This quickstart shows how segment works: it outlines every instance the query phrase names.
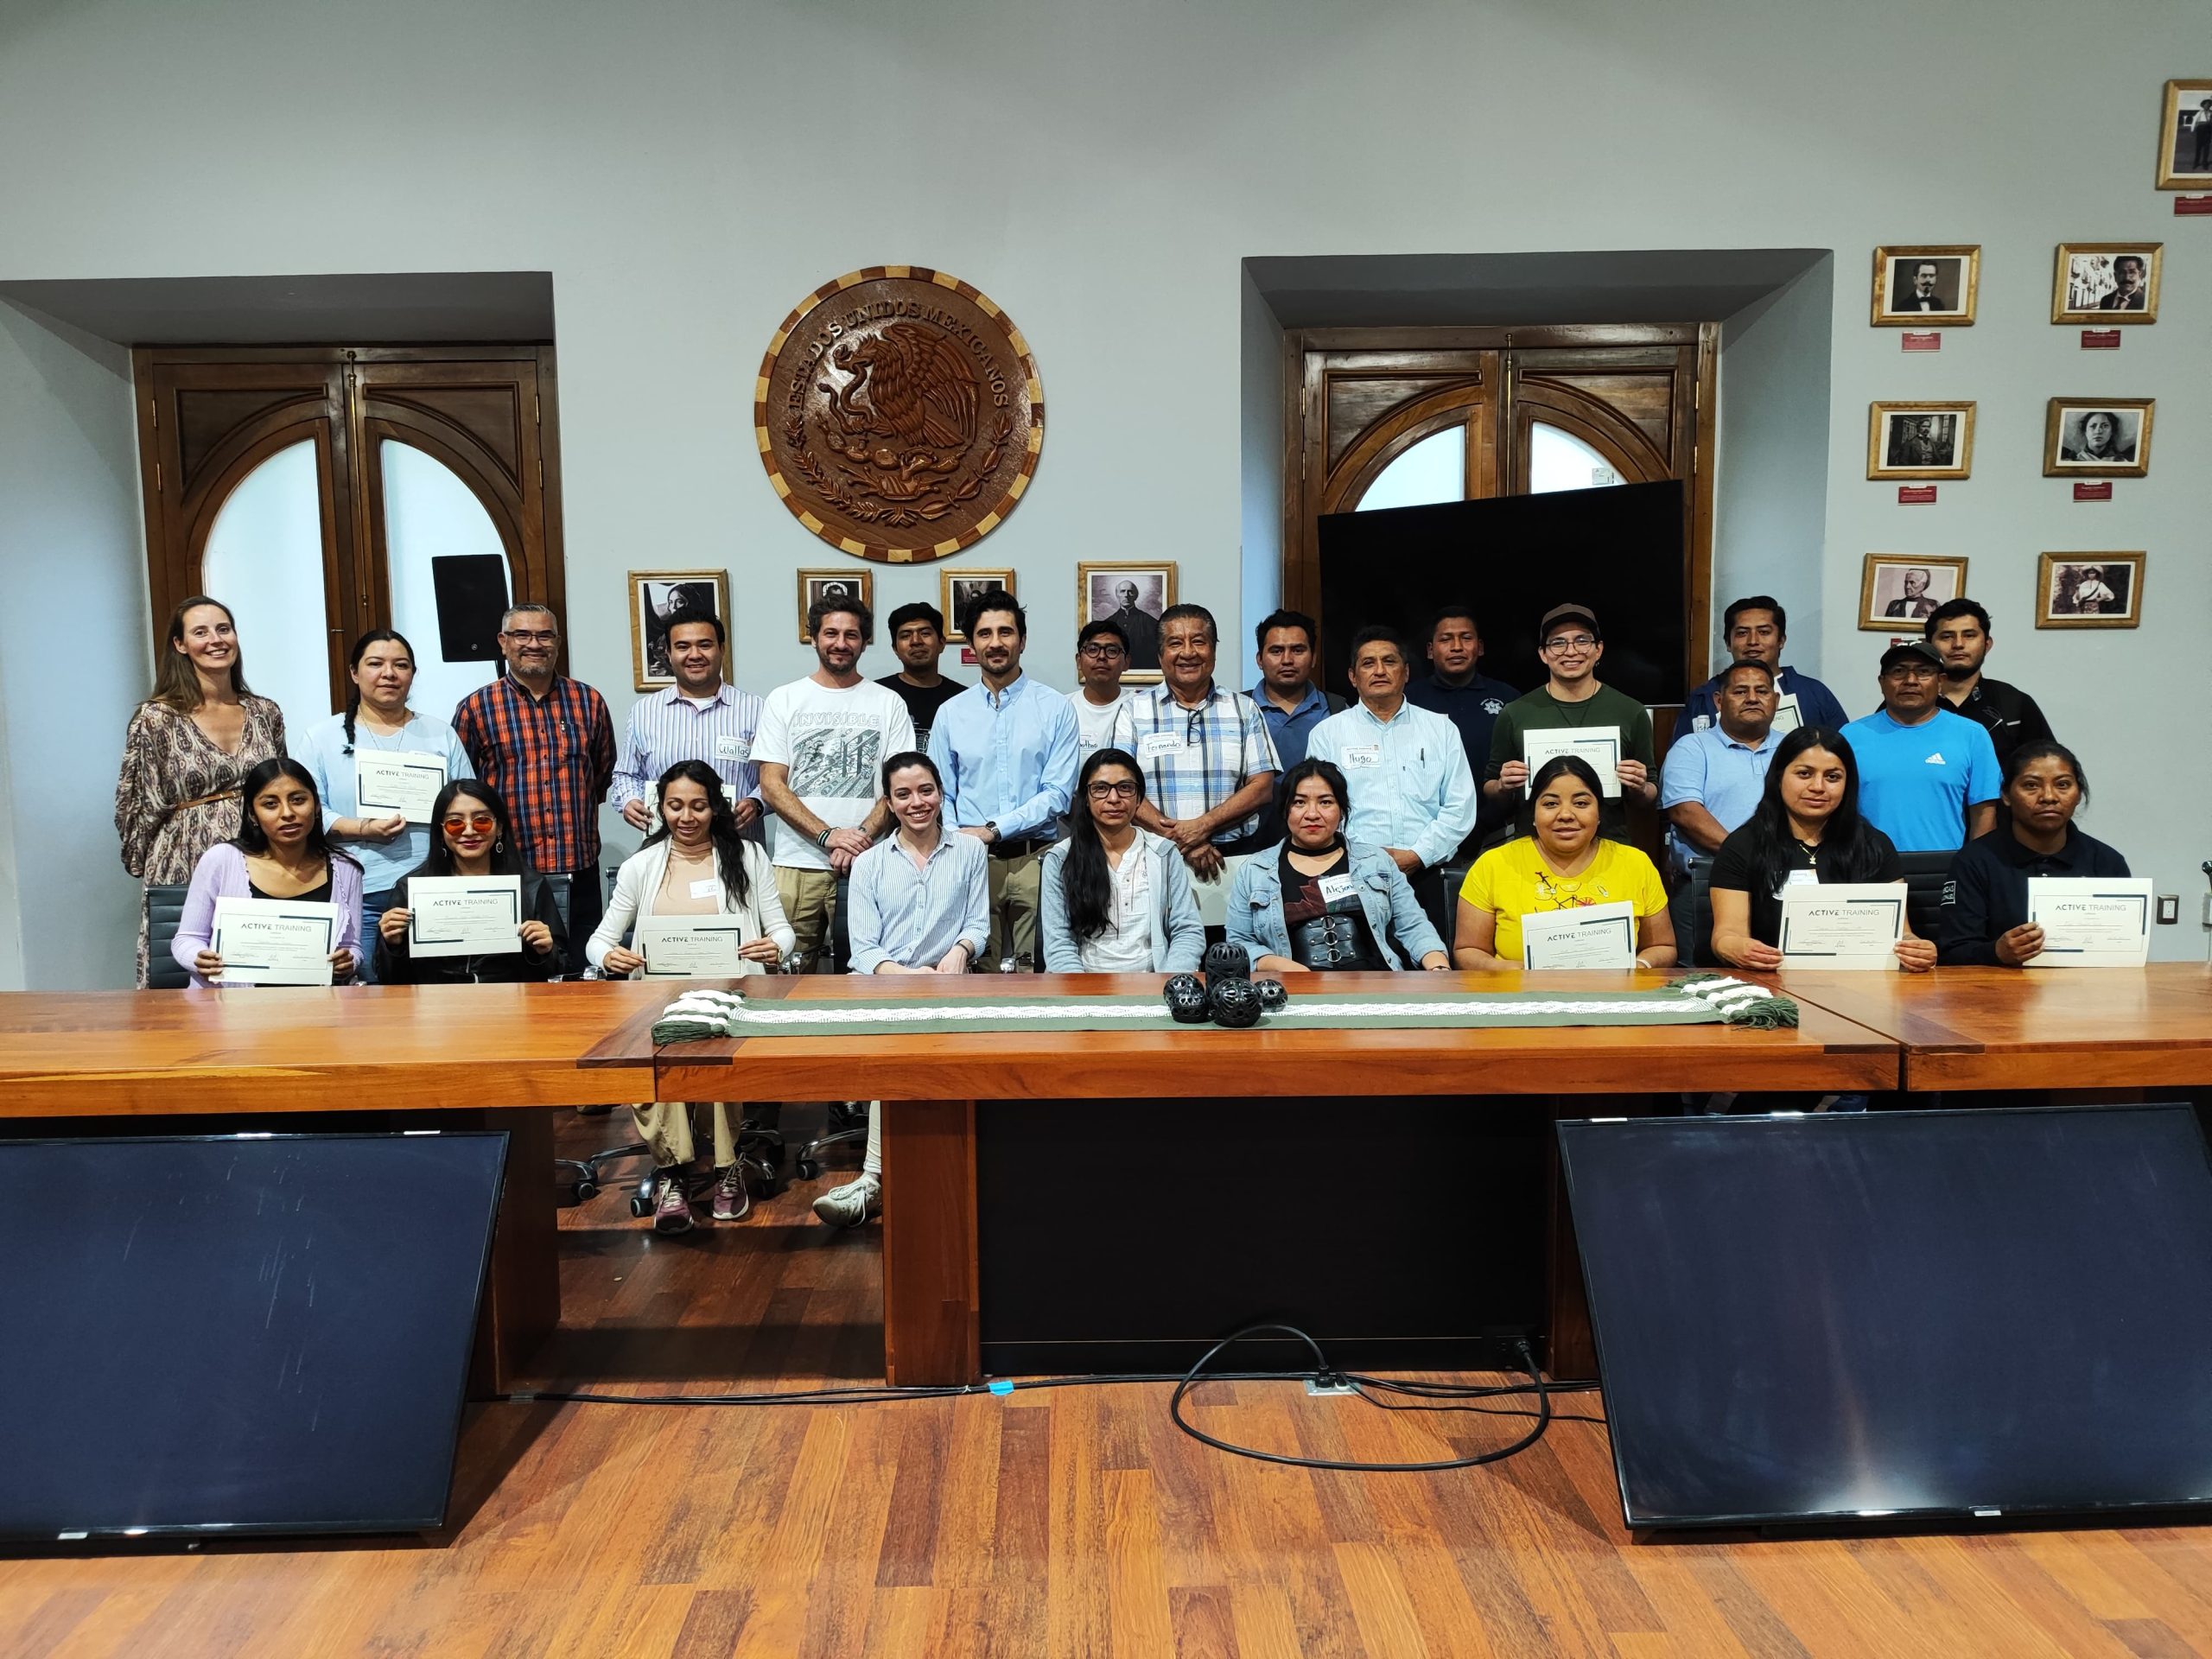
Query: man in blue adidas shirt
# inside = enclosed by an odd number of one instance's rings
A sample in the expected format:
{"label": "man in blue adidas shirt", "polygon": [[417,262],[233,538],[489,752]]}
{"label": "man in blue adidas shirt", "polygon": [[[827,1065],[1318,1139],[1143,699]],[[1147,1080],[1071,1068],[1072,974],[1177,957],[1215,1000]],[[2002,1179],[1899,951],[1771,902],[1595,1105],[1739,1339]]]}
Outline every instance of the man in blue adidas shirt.
{"label": "man in blue adidas shirt", "polygon": [[1942,658],[1924,640],[1891,645],[1881,658],[1882,708],[1842,728],[1858,762],[1860,812],[1885,833],[1899,851],[1949,851],[1991,830],[2001,786],[2000,771],[1988,734],[1982,726],[1945,708],[1938,693],[1943,679]]}
{"label": "man in blue adidas shirt", "polygon": [[[1758,594],[1734,600],[1725,610],[1722,639],[1727,652],[1726,664],[1750,660],[1764,663],[1774,671],[1777,699],[1793,699],[1797,718],[1793,721],[1777,716],[1778,728],[1783,733],[1799,724],[1840,730],[1848,718],[1840,703],[1821,682],[1781,662],[1786,642],[1786,611],[1772,596]],[[1671,742],[1678,742],[1692,732],[1709,729],[1716,723],[1719,697],[1728,669],[1725,664],[1721,672],[1693,690],[1673,729]]]}

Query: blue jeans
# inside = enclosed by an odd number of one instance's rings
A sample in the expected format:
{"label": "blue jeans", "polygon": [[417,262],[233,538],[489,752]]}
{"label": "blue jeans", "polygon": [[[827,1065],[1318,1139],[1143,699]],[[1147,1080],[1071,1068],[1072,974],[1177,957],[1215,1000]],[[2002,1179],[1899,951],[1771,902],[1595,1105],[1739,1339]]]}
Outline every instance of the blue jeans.
{"label": "blue jeans", "polygon": [[362,918],[360,933],[356,945],[358,983],[375,983],[374,951],[381,916],[394,902],[396,889],[387,889],[376,893],[365,893],[362,900]]}

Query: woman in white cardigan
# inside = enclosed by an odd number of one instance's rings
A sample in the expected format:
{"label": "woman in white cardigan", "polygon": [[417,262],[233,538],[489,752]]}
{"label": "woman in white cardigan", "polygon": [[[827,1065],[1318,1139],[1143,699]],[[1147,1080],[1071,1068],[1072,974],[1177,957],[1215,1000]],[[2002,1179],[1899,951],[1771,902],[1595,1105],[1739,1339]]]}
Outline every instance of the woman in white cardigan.
{"label": "woman in white cardigan", "polygon": [[[766,972],[794,948],[795,936],[782,909],[772,867],[758,845],[741,837],[719,776],[704,762],[690,760],[670,767],[657,783],[662,828],[620,868],[613,897],[586,948],[588,961],[609,976],[625,976],[645,968],[645,957],[624,942],[639,918],[728,914],[738,918],[740,973]],[[690,1108],[686,1103],[658,1103],[633,1109],[640,1137],[651,1147],[657,1167],[654,1227],[664,1234],[688,1231],[694,1224],[685,1170],[695,1154]],[[712,1214],[716,1220],[741,1220],[750,1208],[726,1103],[712,1102],[715,1167]]]}

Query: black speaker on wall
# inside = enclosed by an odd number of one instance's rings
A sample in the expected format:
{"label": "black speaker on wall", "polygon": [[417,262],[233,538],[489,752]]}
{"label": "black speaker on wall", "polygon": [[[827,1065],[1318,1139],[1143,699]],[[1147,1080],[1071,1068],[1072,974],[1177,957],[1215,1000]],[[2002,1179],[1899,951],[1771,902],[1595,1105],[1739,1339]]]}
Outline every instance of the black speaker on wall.
{"label": "black speaker on wall", "polygon": [[1625,1521],[1641,1528],[1950,1519],[2177,1509],[2212,1504],[2212,1160],[2192,1109],[2180,1105],[1560,1122],[1558,1142],[1581,1255]]}
{"label": "black speaker on wall", "polygon": [[0,1540],[47,1541],[154,1535],[399,1532],[437,1527],[444,1513],[507,1141],[504,1133],[181,1137],[0,1142]]}

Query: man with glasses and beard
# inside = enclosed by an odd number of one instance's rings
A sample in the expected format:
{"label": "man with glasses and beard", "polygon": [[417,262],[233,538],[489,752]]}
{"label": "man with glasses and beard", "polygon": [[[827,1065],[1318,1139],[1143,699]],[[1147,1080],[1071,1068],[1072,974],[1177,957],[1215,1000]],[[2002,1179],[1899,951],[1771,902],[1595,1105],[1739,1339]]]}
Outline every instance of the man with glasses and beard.
{"label": "man with glasses and beard", "polygon": [[1590,607],[1565,602],[1545,613],[1538,631],[1540,657],[1548,670],[1548,683],[1505,706],[1494,726],[1483,789],[1486,799],[1516,804],[1531,772],[1525,757],[1524,732],[1570,728],[1596,736],[1609,729],[1617,739],[1618,794],[1606,795],[1600,813],[1600,833],[1620,840],[1627,835],[1625,802],[1631,795],[1649,804],[1656,798],[1654,744],[1649,710],[1635,699],[1600,683],[1596,671],[1604,654],[1604,639]]}

